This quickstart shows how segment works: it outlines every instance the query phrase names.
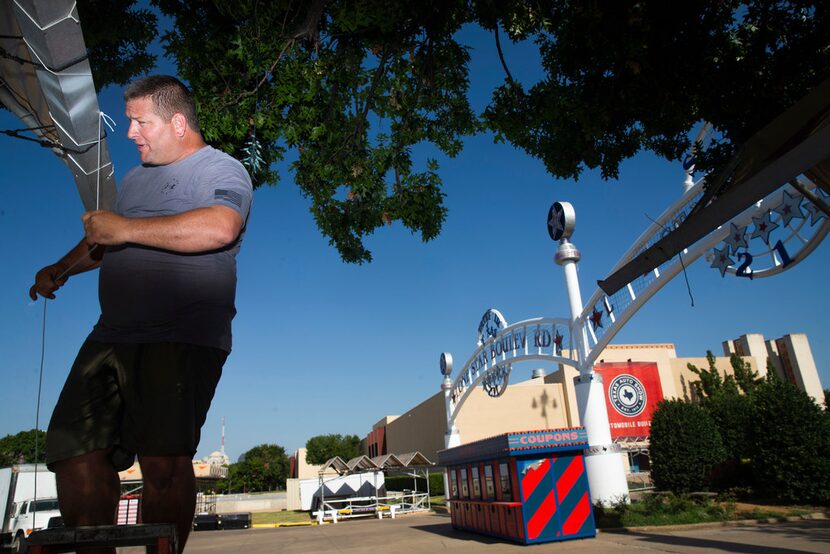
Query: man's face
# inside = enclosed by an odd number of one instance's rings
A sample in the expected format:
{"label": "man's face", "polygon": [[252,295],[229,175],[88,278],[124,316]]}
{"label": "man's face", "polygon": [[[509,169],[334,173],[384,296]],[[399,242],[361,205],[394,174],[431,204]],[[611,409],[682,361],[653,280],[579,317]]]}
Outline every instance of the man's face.
{"label": "man's face", "polygon": [[138,147],[142,163],[153,165],[165,165],[176,161],[180,156],[181,142],[176,133],[172,120],[165,121],[155,113],[151,97],[133,98],[126,102],[126,115],[130,122],[127,137],[135,142]]}

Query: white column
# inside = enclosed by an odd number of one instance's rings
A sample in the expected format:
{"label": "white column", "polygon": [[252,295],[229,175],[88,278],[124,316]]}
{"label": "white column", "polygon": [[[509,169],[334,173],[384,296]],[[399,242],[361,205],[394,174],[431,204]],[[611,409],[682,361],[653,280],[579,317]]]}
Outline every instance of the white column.
{"label": "white column", "polygon": [[622,500],[628,501],[629,493],[620,446],[612,442],[607,412],[607,408],[601,375],[592,371],[582,373],[573,379],[580,419],[587,432],[589,446],[585,451],[585,462],[592,502],[600,502],[607,507]]}
{"label": "white column", "polygon": [[451,400],[452,383],[451,379],[448,375],[443,378],[441,388],[444,392],[445,402],[445,410],[447,426],[445,434],[445,448],[449,448],[461,445],[459,430],[458,430],[452,421],[452,398]]}
{"label": "white column", "polygon": [[[445,375],[441,387],[445,396],[445,409],[447,425],[447,429],[445,433],[445,448],[451,448],[461,445],[460,435],[458,430],[452,422],[451,403],[451,398],[452,382],[449,375]],[[443,473],[443,478],[445,497],[446,499],[450,493],[448,478],[446,468]]]}
{"label": "white column", "polygon": [[[614,444],[611,438],[604,392],[601,376],[593,372],[593,368],[580,365],[580,375],[574,378],[574,383],[580,421],[587,431],[589,445],[585,452],[585,460],[592,502],[598,501],[607,506],[629,498],[629,493],[619,446]],[[577,321],[583,310],[576,265],[581,258],[579,251],[567,238],[562,238],[555,257],[556,263],[563,267],[566,288],[573,325],[574,340],[579,353],[580,363],[587,358],[588,348],[587,332],[582,322]]]}

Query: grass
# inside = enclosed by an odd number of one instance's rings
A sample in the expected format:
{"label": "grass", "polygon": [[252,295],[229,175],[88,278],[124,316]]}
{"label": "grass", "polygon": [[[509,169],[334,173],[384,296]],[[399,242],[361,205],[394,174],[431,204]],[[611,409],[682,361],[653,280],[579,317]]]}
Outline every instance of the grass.
{"label": "grass", "polygon": [[714,497],[687,495],[674,495],[667,493],[645,495],[641,500],[627,504],[620,502],[608,508],[598,506],[593,510],[598,528],[607,528],[677,525],[755,519],[764,519],[803,515],[819,511],[825,511],[827,508],[808,506],[782,506],[742,503],[738,503],[731,499],[722,499]]}
{"label": "grass", "polygon": [[285,511],[263,512],[256,512],[252,514],[252,522],[254,525],[259,524],[273,524],[296,523],[304,523],[312,521],[308,512],[304,511]]}

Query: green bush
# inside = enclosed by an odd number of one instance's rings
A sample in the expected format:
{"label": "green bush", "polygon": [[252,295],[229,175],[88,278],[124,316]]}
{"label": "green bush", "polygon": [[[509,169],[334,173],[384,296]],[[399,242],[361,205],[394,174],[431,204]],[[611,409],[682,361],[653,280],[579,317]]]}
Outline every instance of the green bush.
{"label": "green bush", "polygon": [[676,495],[670,492],[644,494],[641,500],[636,500],[630,503],[620,502],[608,507],[598,503],[594,507],[594,514],[597,528],[609,528],[700,523],[732,519],[735,511],[734,503],[719,501],[707,495]]}
{"label": "green bush", "polygon": [[723,393],[707,399],[700,404],[713,419],[721,436],[727,459],[739,460],[751,457],[752,445],[747,431],[751,428],[751,421],[753,417],[753,408],[750,396],[735,392],[731,393]]}
{"label": "green bush", "polygon": [[662,400],[653,414],[650,437],[651,473],[656,489],[679,493],[704,490],[708,487],[712,467],[726,459],[721,437],[713,420],[700,406],[677,400]]}
{"label": "green bush", "polygon": [[753,465],[756,478],[755,489],[767,498],[786,502],[830,504],[830,415],[819,407],[810,396],[789,383],[776,379],[768,379],[753,392],[753,416],[751,420],[751,435],[754,446]]}
{"label": "green bush", "polygon": [[[413,490],[414,486],[413,477],[409,475],[387,475],[385,478],[385,486],[387,491],[394,491]],[[443,472],[431,472],[429,475],[429,493],[434,496],[444,494]],[[426,483],[423,477],[419,476],[417,480],[417,487],[419,492],[426,492]]]}

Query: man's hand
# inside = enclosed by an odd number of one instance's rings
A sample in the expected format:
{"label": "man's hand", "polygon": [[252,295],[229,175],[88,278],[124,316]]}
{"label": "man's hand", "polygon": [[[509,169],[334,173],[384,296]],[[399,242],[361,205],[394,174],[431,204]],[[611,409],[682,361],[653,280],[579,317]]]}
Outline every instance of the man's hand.
{"label": "man's hand", "polygon": [[55,299],[54,292],[62,286],[67,281],[66,268],[59,264],[53,264],[43,268],[36,273],[34,285],[29,289],[29,295],[32,300],[37,300],[37,294],[50,299]]}
{"label": "man's hand", "polygon": [[87,212],[82,216],[82,220],[85,231],[85,239],[88,244],[113,245],[118,245],[123,244],[129,241],[128,233],[130,220],[112,212],[100,210]]}

